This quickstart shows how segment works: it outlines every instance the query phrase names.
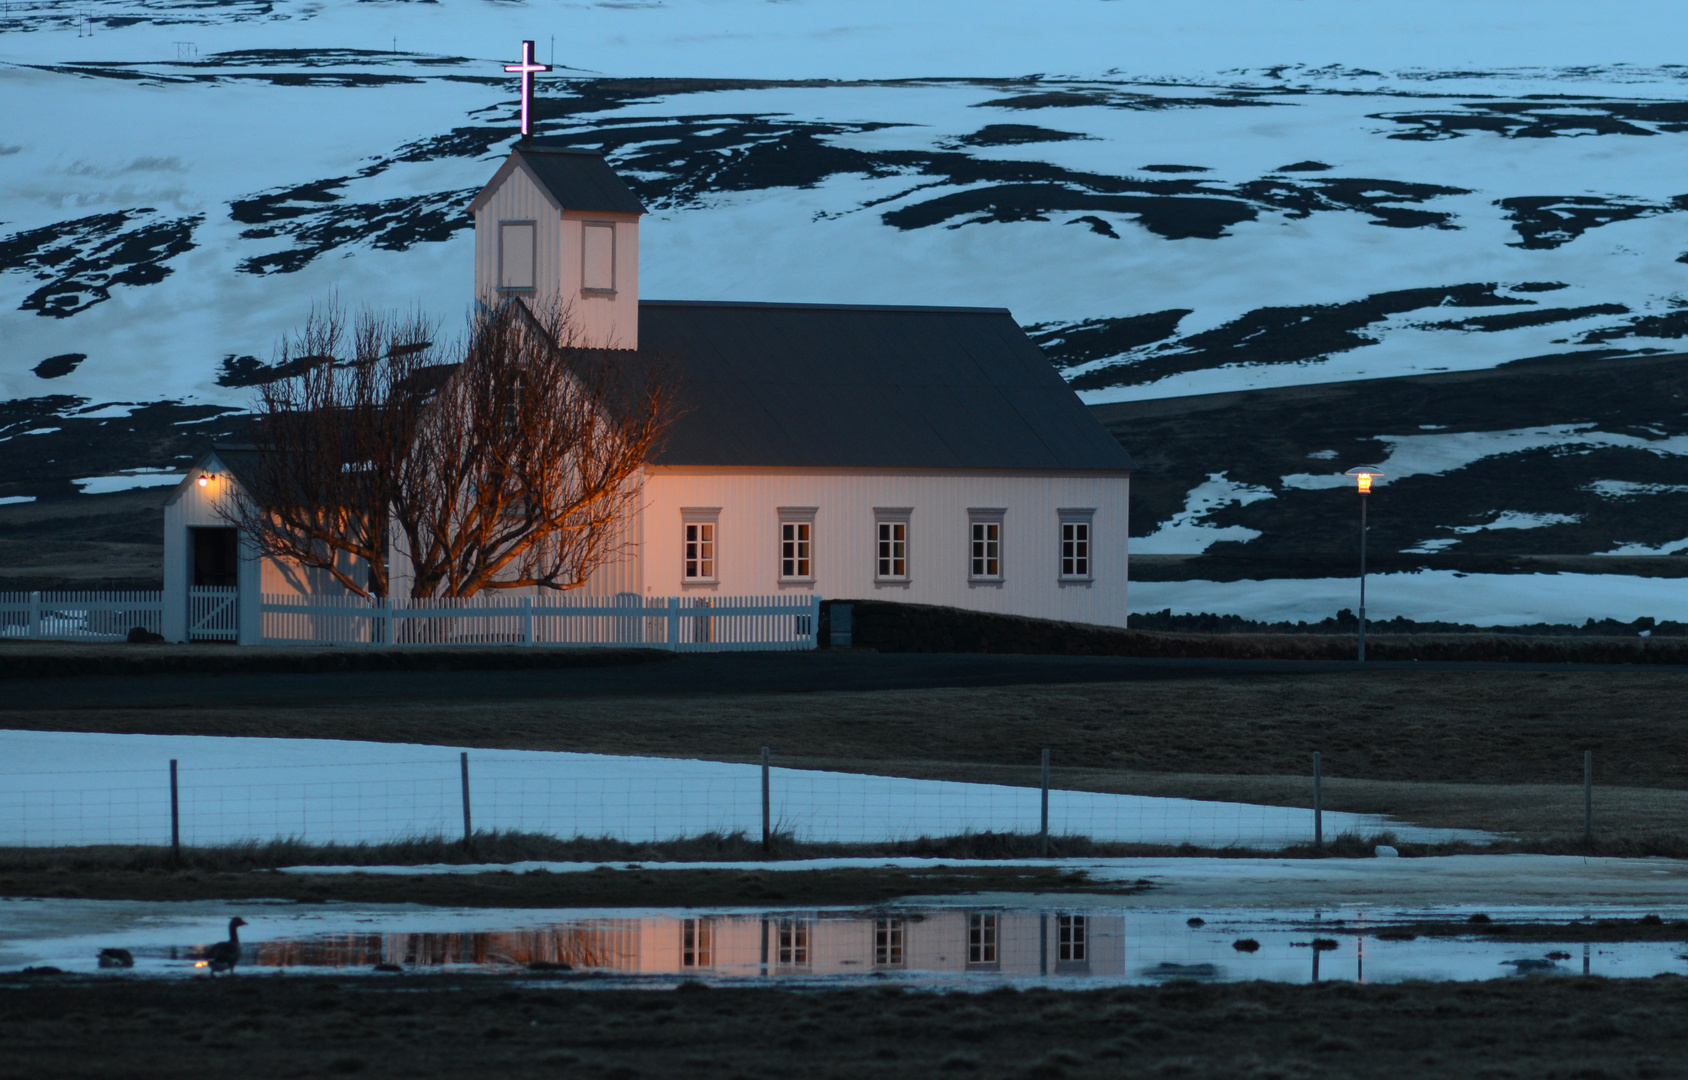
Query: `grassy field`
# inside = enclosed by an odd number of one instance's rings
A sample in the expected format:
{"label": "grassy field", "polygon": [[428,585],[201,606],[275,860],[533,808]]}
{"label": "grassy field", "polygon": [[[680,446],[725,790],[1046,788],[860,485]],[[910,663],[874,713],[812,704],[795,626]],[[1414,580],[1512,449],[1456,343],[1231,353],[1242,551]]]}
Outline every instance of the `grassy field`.
{"label": "grassy field", "polygon": [[1322,752],[1327,809],[1394,814],[1420,824],[1493,829],[1560,846],[1582,835],[1582,752],[1595,753],[1595,823],[1601,840],[1665,844],[1688,833],[1688,728],[1680,714],[1688,673],[1633,668],[1533,671],[1392,668],[1342,673],[1219,675],[1204,671],[1119,683],[1021,686],[963,686],[822,693],[572,694],[560,672],[553,690],[488,702],[468,690],[397,701],[333,698],[272,705],[254,697],[145,708],[13,706],[0,716],[3,726],[55,730],[335,738],[754,761],[765,744],[777,765],[1035,785],[1040,749],[1051,749],[1056,787],[1310,806],[1310,753]]}
{"label": "grassy field", "polygon": [[348,1075],[417,1078],[476,1075],[508,1077],[800,1077],[896,1080],[942,1076],[1047,1080],[1152,1076],[1205,1078],[1446,1077],[1658,1078],[1688,1076],[1688,981],[1676,975],[1644,980],[1529,977],[1474,984],[1199,984],[1075,991],[1046,988],[938,995],[887,987],[792,993],[781,989],[689,986],[676,994],[581,988],[554,977],[438,975],[332,978],[243,974],[226,980],[6,976],[0,985],[0,1078],[241,1076],[253,1078]]}

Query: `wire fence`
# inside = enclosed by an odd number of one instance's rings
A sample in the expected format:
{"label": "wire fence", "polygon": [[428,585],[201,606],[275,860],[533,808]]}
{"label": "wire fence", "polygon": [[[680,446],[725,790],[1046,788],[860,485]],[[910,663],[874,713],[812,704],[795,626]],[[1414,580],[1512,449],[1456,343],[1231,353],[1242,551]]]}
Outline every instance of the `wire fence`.
{"label": "wire fence", "polygon": [[[381,756],[381,744],[317,744],[321,757],[267,765],[243,765],[208,759],[159,760],[149,766],[0,772],[0,845],[171,844],[204,846],[285,838],[310,843],[379,843],[422,837],[462,837],[476,830],[516,831],[560,837],[665,842],[709,834],[773,835],[803,842],[878,843],[991,832],[1087,837],[1096,841],[1277,849],[1343,833],[1393,832],[1399,839],[1426,842],[1486,838],[1480,832],[1412,827],[1377,816],[1289,807],[1064,790],[1056,788],[916,779],[714,762],[535,752],[486,752],[410,757]],[[327,760],[335,752],[354,760]]]}

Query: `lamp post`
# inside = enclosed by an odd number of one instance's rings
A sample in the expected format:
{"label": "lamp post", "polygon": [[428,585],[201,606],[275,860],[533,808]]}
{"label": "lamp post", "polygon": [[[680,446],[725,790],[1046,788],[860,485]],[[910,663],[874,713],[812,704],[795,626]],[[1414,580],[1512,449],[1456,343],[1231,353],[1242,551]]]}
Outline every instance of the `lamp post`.
{"label": "lamp post", "polygon": [[1373,478],[1384,475],[1381,470],[1373,466],[1361,466],[1347,470],[1345,474],[1356,478],[1360,505],[1360,596],[1358,614],[1358,661],[1363,662],[1365,658],[1366,611],[1365,607],[1367,504]]}

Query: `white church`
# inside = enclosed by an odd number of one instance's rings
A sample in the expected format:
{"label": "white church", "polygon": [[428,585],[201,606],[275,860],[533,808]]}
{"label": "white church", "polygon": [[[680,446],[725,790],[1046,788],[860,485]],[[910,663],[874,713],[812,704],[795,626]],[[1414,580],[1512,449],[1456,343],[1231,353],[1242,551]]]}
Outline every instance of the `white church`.
{"label": "white church", "polygon": [[[802,596],[907,602],[1117,626],[1127,623],[1130,457],[1076,397],[1006,309],[642,299],[639,286],[642,205],[600,154],[522,141],[471,203],[475,224],[475,300],[490,306],[519,301],[572,308],[590,345],[627,351],[632,362],[643,348],[679,364],[679,416],[662,451],[647,465],[622,556],[590,577],[584,595],[655,603],[667,598]],[[220,446],[197,462],[167,503],[165,519],[165,637],[178,641],[208,637],[268,641],[261,611],[265,597],[340,589],[255,556],[215,510],[219,498],[238,498],[242,452]],[[226,598],[216,613],[203,600],[209,590]]]}

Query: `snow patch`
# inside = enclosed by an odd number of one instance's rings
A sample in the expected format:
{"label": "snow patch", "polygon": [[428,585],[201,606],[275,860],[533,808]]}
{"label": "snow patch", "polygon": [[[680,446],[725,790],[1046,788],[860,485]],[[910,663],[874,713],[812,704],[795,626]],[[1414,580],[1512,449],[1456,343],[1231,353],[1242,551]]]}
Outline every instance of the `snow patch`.
{"label": "snow patch", "polygon": [[1497,514],[1490,522],[1475,525],[1452,527],[1452,531],[1462,534],[1467,534],[1485,531],[1511,529],[1530,529],[1546,527],[1554,525],[1575,523],[1581,520],[1582,515],[1568,515],[1556,513],[1545,513],[1537,514],[1515,511],[1505,511]]}
{"label": "snow patch", "polygon": [[72,482],[80,487],[82,494],[91,495],[105,494],[135,489],[178,484],[187,477],[185,472],[170,472],[155,470],[133,470],[122,474],[76,479]]}
{"label": "snow patch", "polygon": [[[1387,456],[1378,464],[1384,475],[1378,485],[1416,475],[1440,475],[1467,467],[1486,458],[1543,449],[1556,449],[1568,454],[1606,448],[1640,449],[1661,457],[1688,456],[1688,435],[1652,439],[1600,431],[1591,424],[1566,424],[1498,431],[1476,431],[1413,435],[1381,435],[1376,438],[1390,448]],[[1281,485],[1292,489],[1313,490],[1351,486],[1354,480],[1342,474],[1301,474],[1282,476]]]}
{"label": "snow patch", "polygon": [[79,411],[74,415],[80,419],[97,419],[122,418],[130,416],[135,410],[141,406],[135,403],[116,403]]}
{"label": "snow patch", "polygon": [[[1398,616],[1417,621],[1442,621],[1484,626],[1501,626],[1545,623],[1582,625],[1589,618],[1631,622],[1639,618],[1678,619],[1688,607],[1688,578],[1664,578],[1614,574],[1470,574],[1442,569],[1367,576],[1368,617],[1384,621]],[[1131,603],[1134,611],[1157,611],[1170,608],[1174,614],[1230,614],[1261,621],[1317,621],[1358,606],[1358,578],[1343,578],[1218,581],[1133,581]]]}
{"label": "snow patch", "polygon": [[[168,761],[180,761],[182,842],[200,845],[293,836],[309,842],[381,842],[409,835],[454,834],[463,822],[458,747],[332,740],[97,734],[0,730],[0,845],[168,843],[170,835]],[[476,828],[656,841],[715,831],[760,834],[761,767],[708,761],[532,751],[470,749],[471,805]],[[1035,831],[1040,824],[1039,789],[778,768],[770,772],[773,826],[809,841],[875,842],[978,831]],[[1049,829],[1107,840],[1279,847],[1309,840],[1313,820],[1306,809],[1051,790]],[[1325,813],[1330,833],[1391,831],[1405,840],[1482,839],[1487,834],[1406,826],[1379,815]]]}
{"label": "snow patch", "polygon": [[1584,489],[1600,497],[1613,500],[1651,495],[1688,492],[1688,485],[1678,485],[1632,482],[1617,480],[1599,480],[1586,485]]}
{"label": "snow patch", "polygon": [[1245,542],[1261,535],[1260,531],[1242,526],[1219,526],[1206,523],[1204,519],[1217,510],[1233,504],[1244,505],[1276,497],[1269,489],[1239,483],[1228,479],[1226,472],[1209,474],[1207,480],[1188,492],[1185,508],[1159,527],[1154,534],[1131,541],[1132,552],[1139,554],[1198,554],[1221,540]]}
{"label": "snow patch", "polygon": [[1603,556],[1649,556],[1677,554],[1688,549],[1688,538],[1653,546],[1637,543],[1625,544],[1613,549],[1595,554]]}

